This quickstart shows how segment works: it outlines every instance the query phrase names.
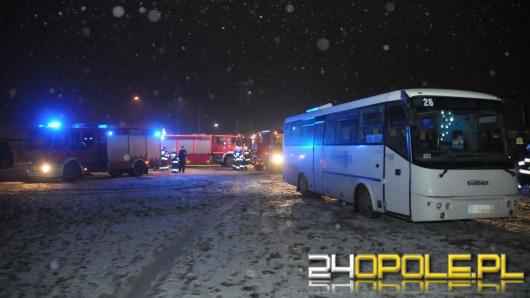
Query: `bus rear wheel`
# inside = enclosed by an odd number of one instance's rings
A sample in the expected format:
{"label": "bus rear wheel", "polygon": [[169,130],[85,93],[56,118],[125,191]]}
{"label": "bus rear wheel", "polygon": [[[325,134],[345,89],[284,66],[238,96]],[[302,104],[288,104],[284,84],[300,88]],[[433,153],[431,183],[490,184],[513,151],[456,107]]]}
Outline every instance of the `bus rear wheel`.
{"label": "bus rear wheel", "polygon": [[369,193],[367,189],[365,188],[364,188],[360,191],[358,199],[359,201],[358,207],[359,205],[359,211],[362,216],[369,219],[377,218],[381,216],[381,213],[374,210],[373,207],[372,201]]}
{"label": "bus rear wheel", "polygon": [[301,193],[302,197],[306,198],[310,196],[311,194],[311,192],[309,191],[307,179],[306,179],[305,175],[301,175],[298,180],[298,188],[297,190]]}

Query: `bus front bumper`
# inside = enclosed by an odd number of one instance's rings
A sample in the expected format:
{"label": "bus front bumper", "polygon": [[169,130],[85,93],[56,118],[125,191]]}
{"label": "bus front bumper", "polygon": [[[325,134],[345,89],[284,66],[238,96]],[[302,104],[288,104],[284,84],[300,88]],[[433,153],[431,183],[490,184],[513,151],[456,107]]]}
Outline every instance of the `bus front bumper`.
{"label": "bus front bumper", "polygon": [[473,197],[455,197],[451,198],[439,197],[427,197],[416,194],[412,194],[411,201],[412,221],[430,221],[453,220],[484,218],[492,218],[515,217],[517,209],[520,203],[520,195],[493,196]]}

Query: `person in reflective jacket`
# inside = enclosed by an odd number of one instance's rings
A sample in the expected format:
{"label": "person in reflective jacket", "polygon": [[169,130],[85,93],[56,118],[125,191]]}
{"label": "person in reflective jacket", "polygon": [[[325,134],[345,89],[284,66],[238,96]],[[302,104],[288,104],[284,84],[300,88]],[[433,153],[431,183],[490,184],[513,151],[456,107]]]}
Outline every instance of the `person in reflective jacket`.
{"label": "person in reflective jacket", "polygon": [[163,147],[161,151],[161,163],[160,170],[168,170],[168,161],[169,153],[166,148],[167,147]]}
{"label": "person in reflective jacket", "polygon": [[233,159],[233,169],[235,170],[239,170],[244,169],[244,160],[243,151],[241,147],[237,146],[236,147],[233,154],[234,161]]}
{"label": "person in reflective jacket", "polygon": [[521,153],[521,155],[518,160],[518,188],[522,188],[530,183],[530,144],[527,146],[525,151]]}
{"label": "person in reflective jacket", "polygon": [[171,172],[174,173],[178,173],[179,162],[179,158],[175,148],[174,147],[171,153],[170,152],[171,163],[172,161]]}

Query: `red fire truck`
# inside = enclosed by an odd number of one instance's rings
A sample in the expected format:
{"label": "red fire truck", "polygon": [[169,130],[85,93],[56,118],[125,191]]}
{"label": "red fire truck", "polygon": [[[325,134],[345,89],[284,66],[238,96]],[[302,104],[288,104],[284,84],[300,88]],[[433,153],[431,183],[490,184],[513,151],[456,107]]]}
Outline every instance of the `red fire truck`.
{"label": "red fire truck", "polygon": [[162,146],[165,147],[170,151],[175,150],[178,152],[182,145],[187,151],[187,164],[207,164],[218,163],[228,167],[232,167],[233,161],[233,152],[236,146],[242,146],[242,135],[218,135],[196,134],[189,135],[166,135],[162,141]]}
{"label": "red fire truck", "polygon": [[270,170],[281,170],[283,163],[282,147],[283,145],[283,131],[276,131],[264,130],[253,135],[252,136],[252,140],[251,151],[255,170],[261,170],[265,169]]}
{"label": "red fire truck", "polygon": [[130,176],[140,176],[148,173],[150,155],[160,153],[160,139],[151,130],[126,128],[118,128],[105,125],[92,126],[79,124],[66,128],[61,127],[59,123],[52,123],[46,126],[41,126],[30,131],[28,138],[28,151],[31,160],[27,168],[28,177],[56,177],[61,178],[65,181],[73,181],[85,174],[93,172],[107,172],[113,176],[119,176],[127,172]]}

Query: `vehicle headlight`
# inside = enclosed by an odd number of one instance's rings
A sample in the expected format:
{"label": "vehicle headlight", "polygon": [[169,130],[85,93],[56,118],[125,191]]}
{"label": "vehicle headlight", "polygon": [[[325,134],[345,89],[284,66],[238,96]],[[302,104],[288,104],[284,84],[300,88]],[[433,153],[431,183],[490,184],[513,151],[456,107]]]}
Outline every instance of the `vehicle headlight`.
{"label": "vehicle headlight", "polygon": [[50,166],[47,164],[45,164],[41,166],[41,171],[44,173],[48,173],[50,170]]}
{"label": "vehicle headlight", "polygon": [[282,164],[283,162],[283,156],[280,154],[274,154],[272,157],[272,162],[275,164]]}

